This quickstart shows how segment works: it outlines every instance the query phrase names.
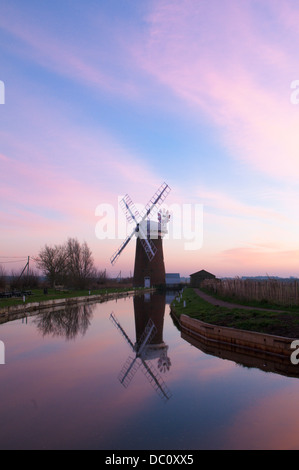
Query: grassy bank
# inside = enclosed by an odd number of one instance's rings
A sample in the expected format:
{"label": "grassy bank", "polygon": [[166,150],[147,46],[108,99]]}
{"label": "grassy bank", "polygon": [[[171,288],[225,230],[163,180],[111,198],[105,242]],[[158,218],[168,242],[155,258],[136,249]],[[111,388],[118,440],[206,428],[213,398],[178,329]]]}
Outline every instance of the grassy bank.
{"label": "grassy bank", "polygon": [[[133,288],[113,288],[105,288],[94,290],[82,290],[58,291],[54,289],[48,289],[48,293],[45,295],[43,289],[33,289],[31,295],[26,296],[26,304],[33,302],[40,302],[44,301],[62,299],[66,299],[76,297],[82,297],[92,295],[104,295],[107,293],[118,293],[125,292],[129,290],[133,290]],[[0,308],[24,304],[23,297],[16,297],[18,298],[0,299]]]}
{"label": "grassy bank", "polygon": [[[267,311],[259,311],[254,308],[247,310],[240,308],[229,308],[212,305],[199,297],[191,287],[184,290],[181,301],[174,300],[171,306],[173,314],[179,319],[180,315],[184,314],[189,316],[211,324],[239,329],[295,338],[299,338],[299,313],[291,311],[280,313],[274,311],[270,309]],[[255,308],[265,308],[265,305],[259,304]]]}
{"label": "grassy bank", "polygon": [[287,304],[283,305],[274,301],[266,300],[267,299],[257,300],[245,299],[242,297],[238,297],[235,295],[223,294],[218,292],[214,292],[208,288],[202,287],[201,288],[202,291],[216,299],[231,303],[236,303],[243,306],[255,308],[261,308],[269,310],[283,310],[287,312],[299,312],[299,305],[293,305]]}
{"label": "grassy bank", "polygon": [[201,288],[210,294],[219,298],[234,302],[251,304],[253,306],[261,303],[264,307],[269,308],[275,307],[281,309],[281,307],[294,310],[299,307],[299,280],[286,280],[270,279],[264,280],[242,279],[236,278],[234,279],[210,280],[205,280]]}

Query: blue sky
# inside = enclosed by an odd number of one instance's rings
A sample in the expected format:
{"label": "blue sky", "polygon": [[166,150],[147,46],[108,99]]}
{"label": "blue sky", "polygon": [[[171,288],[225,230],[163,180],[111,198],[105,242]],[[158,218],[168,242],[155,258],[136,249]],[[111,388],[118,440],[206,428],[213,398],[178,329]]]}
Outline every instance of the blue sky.
{"label": "blue sky", "polygon": [[98,240],[95,231],[97,220],[95,209],[102,204],[110,204],[118,212],[118,197],[128,192],[134,201],[145,204],[164,180],[173,189],[166,201],[168,205],[202,205],[204,214],[202,231],[204,243],[200,249],[186,251],[186,240],[164,240],[166,270],[186,275],[203,268],[219,276],[256,275],[299,275],[298,222],[298,182],[299,170],[298,149],[299,107],[291,103],[291,82],[299,78],[297,51],[299,8],[295,1],[281,2],[274,0],[239,2],[228,0],[207,2],[191,0],[100,1],[96,0],[28,1],[2,0],[0,7],[0,79],[5,85],[5,104],[0,106],[0,213],[1,219],[0,256],[36,256],[43,245],[63,243],[70,235],[86,242],[92,249],[97,266],[115,276],[120,269],[127,274],[133,269],[134,243],[130,244],[114,269],[108,260],[123,240]]}

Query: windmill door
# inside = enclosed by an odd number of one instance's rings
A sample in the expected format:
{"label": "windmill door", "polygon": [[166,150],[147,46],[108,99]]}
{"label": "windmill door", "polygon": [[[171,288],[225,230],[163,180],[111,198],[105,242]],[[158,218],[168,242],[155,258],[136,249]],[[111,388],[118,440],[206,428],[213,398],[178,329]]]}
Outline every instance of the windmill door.
{"label": "windmill door", "polygon": [[145,288],[149,288],[151,287],[150,284],[150,277],[145,277],[144,280],[144,286]]}

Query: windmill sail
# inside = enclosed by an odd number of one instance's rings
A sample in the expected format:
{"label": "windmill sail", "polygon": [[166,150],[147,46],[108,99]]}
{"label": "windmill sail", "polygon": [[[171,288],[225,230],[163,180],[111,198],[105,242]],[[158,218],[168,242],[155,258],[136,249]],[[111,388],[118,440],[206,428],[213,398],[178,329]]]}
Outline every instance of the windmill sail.
{"label": "windmill sail", "polygon": [[[123,385],[127,388],[140,366],[143,361],[139,359],[145,347],[152,339],[155,335],[157,330],[152,320],[150,318],[145,328],[143,333],[138,342],[133,349],[136,351],[136,358],[129,357],[123,367],[119,375],[119,379],[122,385]],[[127,341],[130,341],[124,331],[122,331],[123,336],[126,337]],[[120,325],[118,323],[118,327],[122,329]]]}
{"label": "windmill sail", "polygon": [[110,319],[112,322],[120,332],[126,340],[131,347],[133,351],[134,350],[134,346],[132,342],[124,330],[115,316],[113,312],[110,315]]}
{"label": "windmill sail", "polygon": [[158,372],[153,366],[154,365],[149,365],[144,361],[142,361],[142,365],[143,367],[141,369],[144,374],[147,378],[149,382],[155,390],[163,400],[169,400],[172,396],[169,390],[161,376]]}
{"label": "windmill sail", "polygon": [[135,230],[130,234],[132,235],[128,236],[119,248],[113,255],[110,259],[111,264],[114,265],[119,257],[121,253],[125,248],[128,244],[133,236],[134,236],[135,232]]}
{"label": "windmill sail", "polygon": [[141,365],[141,362],[137,357],[133,358],[129,356],[120,373],[118,378],[119,378],[120,383],[126,388],[127,388]]}
{"label": "windmill sail", "polygon": [[135,357],[129,356],[121,370],[118,378],[121,384],[126,388],[128,387],[140,366],[142,371],[151,385],[163,400],[168,400],[171,398],[171,394],[159,373],[153,366],[152,364],[148,364],[143,358],[142,353],[144,349],[150,342],[156,333],[156,326],[150,318],[137,344],[134,346],[132,342],[120,324],[112,311],[110,318],[112,322],[120,332],[130,346],[132,350],[136,352]]}
{"label": "windmill sail", "polygon": [[149,344],[155,335],[157,331],[156,327],[151,319],[150,318],[145,328],[143,333],[140,338],[137,344],[136,350],[138,355],[141,356],[143,350],[146,345]]}
{"label": "windmill sail", "polygon": [[164,182],[150,200],[145,207],[144,211],[142,213],[142,220],[143,220],[147,217],[154,215],[157,211],[160,206],[164,201],[168,195],[170,191],[170,187],[165,183]]}
{"label": "windmill sail", "polygon": [[170,191],[170,187],[165,183],[163,183],[150,200],[141,215],[135,206],[128,194],[119,202],[129,223],[135,224],[135,228],[131,235],[127,237],[118,250],[113,255],[110,259],[112,265],[114,265],[118,259],[121,253],[129,243],[134,234],[139,238],[147,256],[150,262],[154,258],[157,251],[157,248],[150,238],[150,234],[145,234],[141,225],[145,220],[155,214],[160,206],[166,198]]}
{"label": "windmill sail", "polygon": [[142,245],[149,260],[151,261],[155,255],[157,250],[156,246],[154,244],[150,238],[147,238],[147,237],[140,226],[139,227],[139,238]]}
{"label": "windmill sail", "polygon": [[126,216],[127,220],[131,223],[135,222],[137,225],[141,217],[139,213],[131,199],[129,195],[127,194],[120,202],[120,206],[121,206]]}

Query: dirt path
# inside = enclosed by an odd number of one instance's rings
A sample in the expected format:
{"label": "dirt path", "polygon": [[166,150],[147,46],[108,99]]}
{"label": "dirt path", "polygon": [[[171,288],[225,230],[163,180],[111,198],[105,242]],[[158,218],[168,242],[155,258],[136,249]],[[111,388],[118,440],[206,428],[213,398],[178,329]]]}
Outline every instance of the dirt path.
{"label": "dirt path", "polygon": [[248,310],[270,311],[274,312],[283,313],[286,311],[279,310],[275,310],[263,308],[259,308],[250,306],[246,306],[232,303],[217,299],[209,295],[197,288],[193,288],[197,295],[198,295],[204,300],[208,302],[213,305],[222,307],[231,308],[238,308]]}

